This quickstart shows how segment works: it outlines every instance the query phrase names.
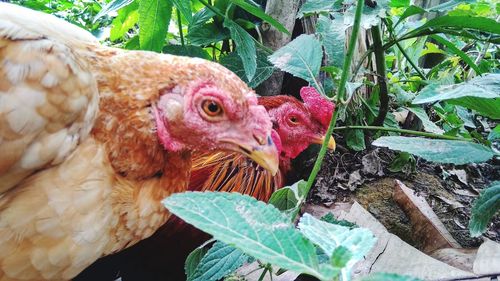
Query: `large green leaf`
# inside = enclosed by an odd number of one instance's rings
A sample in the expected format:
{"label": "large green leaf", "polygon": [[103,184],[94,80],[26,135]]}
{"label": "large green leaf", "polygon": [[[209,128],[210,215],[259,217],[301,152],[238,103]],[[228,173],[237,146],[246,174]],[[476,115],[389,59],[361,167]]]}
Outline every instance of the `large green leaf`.
{"label": "large green leaf", "polygon": [[493,74],[492,73],[479,76],[467,82],[451,85],[444,85],[432,84],[425,87],[413,101],[413,104],[431,103],[433,102],[446,100],[452,103],[460,105],[475,110],[480,113],[495,119],[500,119],[500,95],[500,74]]}
{"label": "large green leaf", "polygon": [[200,25],[195,25],[189,28],[188,31],[187,37],[192,45],[199,46],[206,46],[211,44],[217,42],[230,38],[230,34],[227,29],[223,29],[218,27],[213,23],[208,23]]}
{"label": "large green leaf", "polygon": [[254,76],[256,72],[257,66],[257,60],[256,49],[255,44],[252,37],[247,31],[231,20],[227,19],[224,22],[224,26],[230,30],[231,37],[236,44],[236,51],[242,60],[246,76],[250,82]]}
{"label": "large green leaf", "polygon": [[242,61],[240,56],[234,52],[221,58],[219,62],[220,63],[236,74],[252,88],[255,88],[272,75],[274,70],[274,66],[268,61],[266,52],[260,49],[257,49],[257,66],[255,74],[253,78],[249,81],[246,76]]}
{"label": "large green leaf", "polygon": [[[316,83],[315,77],[318,76],[322,58],[322,50],[319,41],[312,35],[301,35],[295,39],[272,54],[269,59],[275,66],[295,76],[303,79],[311,83]],[[318,88],[320,85],[314,85]]]}
{"label": "large green leaf", "polygon": [[119,10],[118,15],[112,22],[112,27],[110,31],[110,40],[113,41],[123,38],[128,31],[133,28],[138,21],[139,17],[138,8],[138,2],[133,2],[133,3]]}
{"label": "large green leaf", "polygon": [[486,189],[482,191],[479,197],[474,201],[472,210],[472,214],[471,219],[469,225],[469,229],[472,237],[477,237],[481,235],[481,234],[485,232],[491,219],[500,209],[500,181],[495,181]]}
{"label": "large green leaf", "polygon": [[188,281],[216,281],[230,274],[244,263],[248,261],[249,257],[239,250],[231,246],[219,241],[217,241],[200,260],[195,271],[188,279]]}
{"label": "large green leaf", "polygon": [[290,35],[290,32],[279,22],[270,16],[265,13],[260,7],[250,4],[243,0],[230,0],[231,2],[240,7],[249,13],[267,22],[273,26],[278,30],[286,34]]}
{"label": "large green leaf", "polygon": [[415,114],[422,122],[425,131],[434,133],[439,134],[443,134],[445,131],[437,126],[434,122],[430,121],[430,120],[427,114],[423,108],[419,107],[407,107],[407,109]]}
{"label": "large green leaf", "polygon": [[336,272],[332,266],[319,266],[315,249],[312,243],[303,237],[286,216],[274,207],[249,196],[235,193],[213,192],[186,192],[174,194],[163,200],[163,204],[174,214],[203,231],[213,235],[215,239],[234,246],[246,253],[266,263],[270,263],[283,268],[312,275],[322,279],[332,279]]}
{"label": "large green leaf", "polygon": [[163,48],[162,52],[165,53],[182,56],[197,57],[205,59],[210,60],[211,58],[207,51],[202,48],[197,46],[187,45],[181,46],[183,45],[168,45]]}
{"label": "large green leaf", "polygon": [[426,12],[426,10],[422,8],[417,6],[412,5],[408,7],[399,18],[395,26],[399,25],[403,20],[411,16],[419,14],[422,14]]}
{"label": "large green leaf", "polygon": [[332,20],[328,16],[320,15],[317,22],[316,29],[317,34],[320,36],[320,40],[325,49],[328,59],[329,64],[331,64],[337,67],[341,68],[343,65],[345,54],[345,37],[346,31],[349,26],[344,24],[343,18],[337,17]]}
{"label": "large green leaf", "polygon": [[182,14],[189,24],[191,23],[193,18],[192,13],[191,1],[189,0],[172,0],[173,3],[178,11]]}
{"label": "large green leaf", "polygon": [[172,8],[172,4],[170,0],[141,0],[139,3],[139,40],[141,49],[159,52],[165,44],[165,40],[171,15]]}
{"label": "large green leaf", "polygon": [[430,20],[426,23],[410,32],[408,35],[412,37],[417,36],[424,31],[431,29],[444,28],[450,28],[456,30],[473,29],[482,32],[487,32],[495,34],[500,34],[500,24],[494,20],[489,18],[484,17],[462,16],[442,16]]}
{"label": "large green leaf", "polygon": [[491,148],[478,144],[472,142],[452,140],[428,139],[416,137],[387,136],[389,137],[381,137],[374,141],[372,144],[376,146],[387,147],[391,149],[410,153],[430,161],[442,163],[463,164],[479,162],[484,162],[492,158],[495,154]]}
{"label": "large green leaf", "polygon": [[92,22],[95,23],[99,18],[103,17],[103,16],[119,10],[120,9],[132,3],[135,0],[112,0],[103,7],[99,12],[93,19]]}

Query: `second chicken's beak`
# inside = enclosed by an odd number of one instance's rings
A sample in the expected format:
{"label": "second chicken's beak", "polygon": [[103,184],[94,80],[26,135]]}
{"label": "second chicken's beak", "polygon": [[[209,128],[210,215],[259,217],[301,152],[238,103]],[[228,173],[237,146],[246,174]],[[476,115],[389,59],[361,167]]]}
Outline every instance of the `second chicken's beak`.
{"label": "second chicken's beak", "polygon": [[240,144],[238,145],[239,151],[248,157],[267,170],[272,173],[273,177],[277,173],[279,166],[279,158],[278,151],[271,137],[267,136],[266,140],[263,140],[259,142],[260,145],[251,146]]}
{"label": "second chicken's beak", "polygon": [[[332,137],[334,136],[330,136],[329,140],[328,141],[328,146],[327,144],[328,149],[335,151],[336,147],[336,143],[334,138]],[[314,138],[313,137],[312,143],[314,143],[322,145],[324,141],[326,136],[319,136]]]}

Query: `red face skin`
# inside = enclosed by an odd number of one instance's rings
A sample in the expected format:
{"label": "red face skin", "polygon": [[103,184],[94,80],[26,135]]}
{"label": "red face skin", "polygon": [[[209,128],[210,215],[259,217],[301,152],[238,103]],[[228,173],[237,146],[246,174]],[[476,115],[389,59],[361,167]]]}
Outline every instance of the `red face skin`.
{"label": "red face skin", "polygon": [[303,103],[292,97],[288,96],[283,96],[263,97],[259,98],[259,103],[265,106],[273,123],[273,129],[279,137],[279,141],[274,141],[280,149],[280,163],[283,168],[288,169],[289,161],[295,158],[310,145],[313,143],[317,143],[318,139],[323,137],[326,133],[329,123],[335,107],[333,103],[327,100],[323,97],[312,87],[303,87],[301,90],[301,96],[304,102]]}

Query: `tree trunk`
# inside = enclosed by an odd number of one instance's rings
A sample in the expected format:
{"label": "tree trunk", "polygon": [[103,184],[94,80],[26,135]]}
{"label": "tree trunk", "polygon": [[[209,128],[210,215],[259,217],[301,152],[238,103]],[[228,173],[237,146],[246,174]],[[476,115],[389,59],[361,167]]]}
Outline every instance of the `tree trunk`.
{"label": "tree trunk", "polygon": [[[265,13],[276,19],[291,33],[292,33],[295,23],[296,16],[298,9],[300,0],[268,0],[266,6]],[[264,21],[261,28],[262,37],[264,45],[271,48],[273,50],[277,50],[291,41],[291,36],[281,32],[276,29]],[[280,94],[283,80],[284,72],[277,70],[272,74],[273,75],[256,88],[258,94],[264,96],[275,95]]]}

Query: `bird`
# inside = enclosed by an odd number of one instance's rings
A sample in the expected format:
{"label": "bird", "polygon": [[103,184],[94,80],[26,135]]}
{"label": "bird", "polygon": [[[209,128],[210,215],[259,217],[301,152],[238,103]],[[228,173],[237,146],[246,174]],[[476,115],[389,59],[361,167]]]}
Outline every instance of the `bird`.
{"label": "bird", "polygon": [[[291,96],[285,95],[267,96],[259,97],[258,102],[265,107],[273,123],[273,132],[272,136],[280,152],[279,171],[275,176],[255,164],[252,160],[238,154],[229,152],[206,152],[193,155],[193,165],[189,187],[189,191],[213,191],[236,192],[250,195],[262,201],[267,202],[273,192],[284,185],[286,176],[292,169],[290,161],[295,158],[311,144],[320,144],[324,141],[329,123],[335,108],[334,104],[320,95],[313,87],[302,87],[300,93],[303,103]],[[185,280],[184,269],[184,261],[190,252],[210,238],[208,234],[203,233],[176,216],[172,216],[153,236],[118,254],[100,261],[87,270],[78,280],[112,280],[119,276],[125,281],[138,280]],[[328,136],[328,148],[334,150],[336,145],[333,136]]]}
{"label": "bird", "polygon": [[0,280],[70,280],[98,258],[123,250],[152,235],[171,215],[160,201],[173,193],[187,190],[190,177],[192,152],[218,150],[243,153],[274,175],[278,169],[279,154],[271,136],[272,123],[263,106],[259,105],[254,91],[233,73],[217,63],[201,59],[176,56],[144,51],[129,51],[101,45],[90,33],[56,17],[12,4],[0,2]]}

